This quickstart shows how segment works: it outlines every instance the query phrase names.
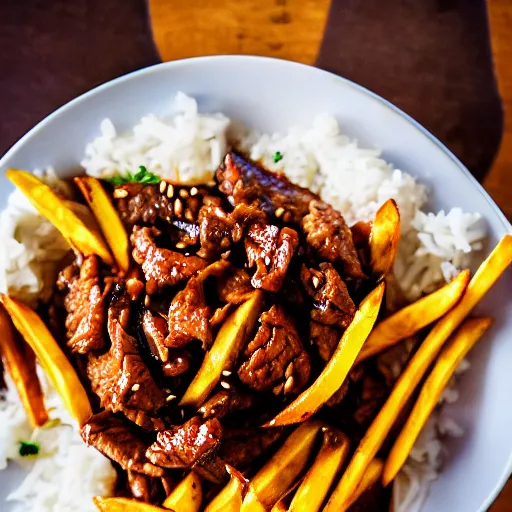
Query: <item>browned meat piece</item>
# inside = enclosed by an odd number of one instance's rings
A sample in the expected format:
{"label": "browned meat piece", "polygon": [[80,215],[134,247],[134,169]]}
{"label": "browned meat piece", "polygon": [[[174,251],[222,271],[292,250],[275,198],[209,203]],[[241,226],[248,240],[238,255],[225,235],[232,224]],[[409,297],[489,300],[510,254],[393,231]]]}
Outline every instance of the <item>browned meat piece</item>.
{"label": "browned meat piece", "polygon": [[260,318],[261,325],[258,330],[254,339],[249,343],[244,352],[243,356],[245,360],[238,370],[238,376],[245,385],[257,391],[272,391],[276,394],[294,394],[300,391],[307,383],[310,373],[310,359],[292,322],[285,314],[281,306],[275,304],[270,310],[262,314]]}
{"label": "browned meat piece", "polygon": [[92,391],[97,394],[103,407],[114,412],[122,412],[130,419],[139,425],[149,429],[160,429],[165,427],[162,421],[155,412],[165,404],[165,395],[155,382],[139,353],[136,340],[125,331],[123,325],[128,324],[129,312],[129,298],[124,294],[115,298],[108,311],[108,321],[107,326],[111,344],[110,350],[104,354],[97,356],[90,354],[87,366],[87,374],[91,384]]}
{"label": "browned meat piece", "polygon": [[212,336],[209,324],[209,319],[211,312],[210,307],[206,305],[206,301],[203,288],[203,280],[198,278],[192,277],[187,283],[186,287],[175,296],[171,303],[168,314],[169,334],[165,340],[166,347],[181,347],[196,339],[200,340],[206,346],[210,344],[212,340]]}
{"label": "browned meat piece", "polygon": [[312,320],[327,325],[339,325],[345,329],[351,322],[355,314],[356,308],[349,294],[347,287],[331,263],[320,263],[319,270],[313,269],[309,269],[304,265],[302,266],[301,273],[302,282],[307,292],[313,299],[313,309],[311,313]]}
{"label": "browned meat piece", "polygon": [[81,427],[80,434],[87,445],[93,446],[103,454],[120,465],[122,469],[135,471],[153,477],[161,477],[164,473],[163,469],[152,464],[145,455],[148,445],[144,440],[144,433],[134,425],[107,411],[92,416],[87,423]]}
{"label": "browned meat piece", "polygon": [[161,479],[159,478],[150,477],[147,475],[133,471],[127,471],[127,480],[128,486],[133,497],[144,502],[151,502],[156,500],[162,492],[162,486]]}
{"label": "browned meat piece", "polygon": [[167,335],[167,325],[164,319],[156,314],[155,316],[148,310],[143,312],[142,321],[142,327],[151,352],[154,357],[159,359],[165,364],[169,358],[169,352],[167,347],[165,347],[165,339]]}
{"label": "browned meat piece", "polygon": [[232,205],[245,204],[255,204],[268,215],[277,215],[287,222],[291,222],[299,225],[304,215],[308,214],[308,208],[311,201],[321,199],[316,195],[306,189],[293,184],[284,176],[272,172],[239,154],[232,152],[226,156],[223,164],[218,170],[216,176],[219,183],[219,188],[228,198]]}
{"label": "browned meat piece", "polygon": [[188,371],[190,365],[191,357],[190,353],[186,350],[182,349],[169,349],[169,359],[167,363],[163,366],[163,371],[166,376],[171,377],[176,377],[183,374]]}
{"label": "browned meat piece", "polygon": [[243,233],[243,228],[241,224],[235,221],[233,217],[225,212],[221,207],[212,205],[202,207],[199,213],[200,237],[201,248],[197,253],[200,257],[211,260],[230,247],[232,244],[240,241]]}
{"label": "browned meat piece", "polygon": [[349,277],[356,279],[361,279],[365,277],[354,245],[351,232],[342,215],[327,204],[320,201],[313,201],[309,206],[309,214],[305,216],[302,222],[302,227],[306,235],[306,239],[308,244],[317,254],[322,260],[334,263],[340,262],[343,266],[344,274]]}
{"label": "browned meat piece", "polygon": [[253,464],[254,460],[261,456],[275,444],[284,435],[284,430],[279,428],[265,429],[251,428],[253,429],[236,429],[226,430],[224,438],[219,451],[219,457],[229,464],[240,470],[246,469]]}
{"label": "browned meat piece", "polygon": [[297,232],[290,228],[285,227],[280,230],[275,226],[269,225],[263,226],[254,224],[250,229],[245,240],[245,245],[249,267],[256,266],[256,271],[251,280],[252,285],[256,288],[261,288],[268,291],[274,292],[278,292],[282,285],[289,265],[295,250],[298,246],[299,238]]}
{"label": "browned meat piece", "polygon": [[239,269],[235,267],[231,266],[218,281],[217,290],[219,298],[222,302],[233,304],[238,304],[246,301],[254,290],[251,284],[251,279],[248,273],[243,269]]}
{"label": "browned meat piece", "polygon": [[231,311],[233,305],[229,303],[221,307],[217,308],[209,320],[209,324],[212,328],[223,323]]}
{"label": "browned meat piece", "polygon": [[[69,281],[69,290],[64,300],[65,308],[68,314],[65,323],[67,331],[68,345],[72,352],[84,354],[92,350],[98,350],[104,347],[103,331],[104,311],[104,298],[100,286],[98,258],[92,255],[84,259],[80,268],[80,272],[78,277]],[[60,284],[64,282],[66,275],[61,273]]]}
{"label": "browned meat piece", "polygon": [[[164,192],[160,192],[160,185],[146,185],[135,183],[130,183],[117,188],[118,192],[114,195],[116,208],[124,224],[130,229],[136,224],[148,224],[153,225],[159,219],[169,222],[184,218],[189,221],[195,221],[204,199],[209,193],[208,187],[174,187],[166,186]],[[124,191],[119,194],[120,189]]]}
{"label": "browned meat piece", "polygon": [[326,325],[311,321],[310,324],[310,337],[311,343],[317,347],[320,358],[326,362],[329,361],[340,340],[341,334],[340,329],[335,326]]}
{"label": "browned meat piece", "polygon": [[174,286],[179,282],[192,276],[199,270],[205,267],[207,264],[204,260],[195,256],[186,256],[168,249],[157,247],[153,239],[161,233],[155,228],[144,228],[135,227],[131,236],[131,242],[134,247],[132,255],[135,261],[141,266],[147,281],[146,286],[146,290],[148,294],[153,294],[160,288],[164,286]]}
{"label": "browned meat piece", "polygon": [[152,463],[158,466],[166,468],[191,468],[202,459],[211,454],[218,446],[222,437],[222,427],[220,423],[217,419],[213,419],[203,422],[199,417],[195,417],[184,424],[173,429],[160,431],[157,435],[156,441],[150,446],[146,452],[147,456]]}
{"label": "browned meat piece", "polygon": [[206,402],[204,404],[199,410],[203,415],[204,420],[213,417],[222,418],[233,412],[243,411],[251,408],[257,400],[256,395],[241,393],[235,390],[223,390],[218,392]]}

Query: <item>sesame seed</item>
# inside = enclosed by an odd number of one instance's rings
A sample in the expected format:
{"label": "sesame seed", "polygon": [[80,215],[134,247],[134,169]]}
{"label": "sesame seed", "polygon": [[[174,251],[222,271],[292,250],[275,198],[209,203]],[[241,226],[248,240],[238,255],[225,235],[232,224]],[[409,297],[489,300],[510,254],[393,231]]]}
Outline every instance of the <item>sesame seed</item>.
{"label": "sesame seed", "polygon": [[188,194],[189,195],[187,190],[185,189],[180,189],[179,193],[180,197],[185,198],[183,199],[188,198]]}
{"label": "sesame seed", "polygon": [[176,248],[181,249],[185,249],[183,248],[187,247],[187,244],[183,242],[179,242],[176,244]]}
{"label": "sesame seed", "polygon": [[174,207],[174,211],[175,215],[179,217],[182,215],[183,207],[181,200],[179,198],[175,200]]}
{"label": "sesame seed", "polygon": [[204,414],[206,412],[206,408],[204,406],[200,408],[199,407],[198,411],[200,414]]}
{"label": "sesame seed", "polygon": [[185,410],[183,409],[181,409],[181,412],[180,410],[182,418],[186,417],[185,416]]}
{"label": "sesame seed", "polygon": [[225,381],[221,381],[221,383],[220,383],[223,388],[228,390],[231,389],[231,385],[227,382]]}
{"label": "sesame seed", "polygon": [[124,189],[115,189],[113,194],[114,198],[119,199],[124,198],[128,196],[128,191]]}
{"label": "sesame seed", "polygon": [[223,376],[229,377],[232,373],[231,371],[227,370],[223,370],[222,373]]}
{"label": "sesame seed", "polygon": [[190,209],[186,209],[184,215],[187,220],[191,222],[195,219],[194,218],[192,211]]}
{"label": "sesame seed", "polygon": [[294,368],[293,365],[293,363],[290,363],[287,367],[285,373],[285,377],[288,378],[291,376],[292,376]]}
{"label": "sesame seed", "polygon": [[319,284],[320,284],[320,280],[317,276],[313,276],[312,279],[312,281],[314,288],[318,288]]}
{"label": "sesame seed", "polygon": [[271,426],[273,426],[276,422],[274,419],[270,421],[269,424]]}
{"label": "sesame seed", "polygon": [[167,190],[167,194],[166,194],[168,198],[171,198],[174,194],[174,188],[172,184],[169,184]]}
{"label": "sesame seed", "polygon": [[190,195],[193,196],[197,195],[198,191],[198,190],[196,187],[192,187],[190,191]]}
{"label": "sesame seed", "polygon": [[266,266],[270,265],[271,261],[270,257],[266,256],[264,262],[265,260],[265,265],[268,265]]}
{"label": "sesame seed", "polygon": [[137,392],[140,388],[140,384],[137,383],[133,385],[131,389],[133,392]]}
{"label": "sesame seed", "polygon": [[275,212],[275,215],[278,219],[285,211],[286,210],[282,207],[278,207],[280,208],[277,208]]}
{"label": "sesame seed", "polygon": [[166,398],[166,401],[169,402],[177,398],[176,396],[171,394],[172,395],[168,395]]}
{"label": "sesame seed", "polygon": [[149,295],[146,295],[144,301],[145,306],[148,307],[149,307],[151,300]]}
{"label": "sesame seed", "polygon": [[163,180],[160,182],[160,186],[159,189],[161,194],[165,194],[164,193],[167,187],[167,182]]}
{"label": "sesame seed", "polygon": [[294,381],[294,377],[293,376],[289,376],[291,377],[288,377],[284,386],[284,390],[285,394],[286,394],[292,391],[295,383]]}
{"label": "sesame seed", "polygon": [[209,187],[215,187],[216,183],[214,180],[212,180],[208,182],[207,185]]}
{"label": "sesame seed", "polygon": [[164,388],[164,391],[169,394],[171,393],[171,390],[167,388]]}

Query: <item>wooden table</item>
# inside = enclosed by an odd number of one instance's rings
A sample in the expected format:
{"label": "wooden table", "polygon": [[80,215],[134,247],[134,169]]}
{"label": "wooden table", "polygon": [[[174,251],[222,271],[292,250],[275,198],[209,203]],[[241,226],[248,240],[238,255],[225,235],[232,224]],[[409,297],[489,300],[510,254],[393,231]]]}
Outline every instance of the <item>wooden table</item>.
{"label": "wooden table", "polygon": [[[193,0],[171,3],[165,0],[150,0],[151,16],[155,39],[163,60],[170,60],[194,56],[220,54],[248,54],[272,56],[310,64],[314,63],[319,49],[331,0]],[[505,128],[500,151],[493,166],[484,183],[485,188],[508,217],[512,219],[512,19],[512,0],[488,0],[488,6],[494,58],[500,91],[505,109]],[[492,512],[512,512],[512,481],[510,481],[491,509]],[[224,27],[219,33],[218,26]]]}

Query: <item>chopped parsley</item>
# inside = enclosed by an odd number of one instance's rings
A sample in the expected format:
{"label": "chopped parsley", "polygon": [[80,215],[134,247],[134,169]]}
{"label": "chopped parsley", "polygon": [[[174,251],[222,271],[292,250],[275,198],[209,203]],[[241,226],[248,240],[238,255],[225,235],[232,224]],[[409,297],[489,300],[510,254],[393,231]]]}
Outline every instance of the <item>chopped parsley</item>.
{"label": "chopped parsley", "polygon": [[103,179],[115,186],[123,185],[128,183],[155,184],[160,182],[161,180],[158,176],[148,171],[145,166],[140,166],[139,171],[135,174],[133,174],[128,170],[125,176],[116,176],[108,178]]}
{"label": "chopped parsley", "polygon": [[34,442],[26,441],[19,441],[20,446],[19,447],[19,453],[21,457],[38,455],[40,450],[39,444]]}
{"label": "chopped parsley", "polygon": [[283,159],[283,156],[281,152],[277,151],[273,156],[272,158],[273,158],[274,163],[278,163],[279,161]]}

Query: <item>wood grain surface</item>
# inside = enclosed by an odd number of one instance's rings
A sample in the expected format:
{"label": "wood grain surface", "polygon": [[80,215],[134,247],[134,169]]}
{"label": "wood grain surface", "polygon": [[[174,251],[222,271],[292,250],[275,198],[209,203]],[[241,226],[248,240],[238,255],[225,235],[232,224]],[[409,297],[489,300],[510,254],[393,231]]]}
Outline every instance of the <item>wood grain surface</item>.
{"label": "wood grain surface", "polygon": [[[163,60],[167,60],[204,55],[225,54],[246,54],[270,56],[312,64],[316,60],[331,0],[194,0],[175,2],[164,0],[150,0],[151,18],[155,39]],[[484,183],[485,188],[508,217],[512,220],[512,0],[488,0],[488,6],[494,58],[499,88],[505,111],[504,133],[500,151]],[[491,512],[512,512],[512,481],[509,482],[491,508]]]}

